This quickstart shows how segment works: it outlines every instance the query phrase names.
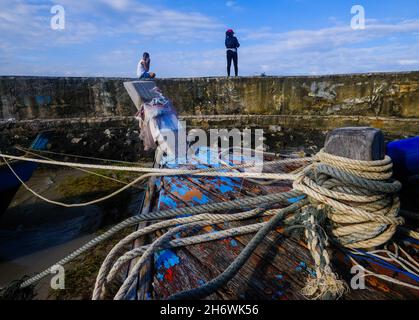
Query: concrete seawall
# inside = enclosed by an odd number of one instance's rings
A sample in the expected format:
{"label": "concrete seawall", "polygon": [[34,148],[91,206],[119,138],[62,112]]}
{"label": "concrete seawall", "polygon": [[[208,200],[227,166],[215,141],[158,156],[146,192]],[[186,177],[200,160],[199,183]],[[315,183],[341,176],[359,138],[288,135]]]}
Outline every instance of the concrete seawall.
{"label": "concrete seawall", "polygon": [[[383,129],[388,136],[395,137],[419,135],[419,71],[407,73],[389,73],[296,77],[246,77],[234,79],[219,78],[167,79],[157,80],[157,84],[168,97],[172,99],[179,113],[191,126],[207,128],[228,127],[264,127],[269,133],[288,134],[292,133],[300,134],[306,131],[323,132],[340,126],[355,125],[368,125]],[[128,124],[135,127],[135,121],[132,117],[136,110],[123,86],[123,82],[130,79],[114,78],[62,78],[40,77],[0,77],[0,130],[2,137],[0,144],[11,144],[22,140],[22,135],[29,139],[33,137],[36,131],[51,128],[68,132],[101,129],[108,124],[114,129],[124,130]]]}

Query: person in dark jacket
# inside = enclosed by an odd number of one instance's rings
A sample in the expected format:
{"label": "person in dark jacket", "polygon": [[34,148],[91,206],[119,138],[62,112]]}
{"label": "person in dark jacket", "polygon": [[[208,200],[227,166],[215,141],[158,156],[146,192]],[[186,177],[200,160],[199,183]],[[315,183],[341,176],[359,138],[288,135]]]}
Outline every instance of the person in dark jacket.
{"label": "person in dark jacket", "polygon": [[238,55],[237,50],[240,46],[240,45],[237,39],[234,35],[234,30],[230,29],[226,31],[226,37],[225,44],[227,51],[227,73],[229,78],[230,76],[231,66],[232,60],[234,64],[235,75],[237,78],[238,74]]}

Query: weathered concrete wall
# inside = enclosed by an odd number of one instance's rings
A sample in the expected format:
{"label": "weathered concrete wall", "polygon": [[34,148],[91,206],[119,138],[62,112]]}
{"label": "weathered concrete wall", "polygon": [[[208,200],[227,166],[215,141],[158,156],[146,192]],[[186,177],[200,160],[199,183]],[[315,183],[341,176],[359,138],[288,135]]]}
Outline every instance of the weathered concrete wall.
{"label": "weathered concrete wall", "polygon": [[68,118],[93,117],[100,117],[130,115],[136,110],[132,103],[123,86],[124,79],[104,78],[64,78],[36,77],[0,77],[0,119],[7,119],[13,118],[17,120],[47,119]]}
{"label": "weathered concrete wall", "polygon": [[[182,118],[187,120],[189,126],[205,128],[264,128],[271,137],[269,142],[273,148],[282,147],[284,142],[294,139],[296,143],[311,144],[321,139],[328,130],[343,126],[372,126],[383,129],[388,139],[419,134],[419,72],[391,73],[342,75],[311,77],[274,77],[167,79],[157,80],[157,84],[173,102]],[[29,141],[40,130],[53,128],[63,134],[77,132],[75,138],[71,138],[69,147],[80,145],[71,141],[77,141],[85,130],[102,137],[107,128],[121,132],[117,136],[129,129],[134,133],[138,126],[132,116],[137,112],[123,86],[123,82],[131,79],[111,78],[61,78],[39,77],[0,77],[0,148],[22,142],[23,137]],[[102,138],[92,142],[92,148],[83,148],[94,154],[103,149]],[[109,156],[120,157],[109,149]],[[304,135],[310,131],[310,136],[305,142]]]}
{"label": "weathered concrete wall", "polygon": [[[156,81],[164,93],[173,100],[180,114],[189,115],[328,115],[413,118],[419,118],[419,71],[408,73],[391,73],[344,75],[313,77],[269,77],[221,78],[163,79]],[[18,120],[65,118],[104,116],[131,116],[135,109],[121,83],[129,79],[114,78],[64,78],[30,77],[0,77],[0,119],[14,118]]]}
{"label": "weathered concrete wall", "polygon": [[103,117],[99,118],[69,118],[46,120],[47,119],[0,122],[0,150],[10,153],[15,153],[17,150],[12,147],[15,145],[29,147],[39,131],[46,131],[50,132],[49,150],[56,152],[118,160],[131,161],[149,161],[153,159],[154,155],[152,151],[145,152],[143,144],[139,136],[138,121],[133,117]]}
{"label": "weathered concrete wall", "polygon": [[241,114],[260,115],[316,115],[327,116],[332,115],[355,116],[419,118],[419,71],[410,73],[395,73],[340,75],[315,77],[260,77],[229,79],[223,78],[173,79],[159,80],[158,84],[162,89],[164,93],[173,99],[179,111],[184,114],[207,115]]}

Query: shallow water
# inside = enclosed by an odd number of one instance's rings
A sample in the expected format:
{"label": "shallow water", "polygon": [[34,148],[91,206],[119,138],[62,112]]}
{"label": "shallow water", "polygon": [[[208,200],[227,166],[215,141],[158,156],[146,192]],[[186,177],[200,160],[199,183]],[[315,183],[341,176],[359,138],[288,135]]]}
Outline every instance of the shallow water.
{"label": "shallow water", "polygon": [[[141,205],[143,190],[139,188],[132,188],[104,203],[84,207],[66,208],[47,203],[37,198],[21,186],[8,209],[0,218],[0,287],[26,275],[30,275],[43,270],[96,236],[96,231],[105,229],[129,216],[137,213]],[[84,202],[108,194],[122,186],[117,184],[107,188],[106,185],[107,181],[100,178],[91,178],[92,186],[89,185],[90,177],[86,179],[87,174],[73,169],[47,170],[42,169],[36,171],[28,183],[29,186],[47,198],[67,203]],[[47,278],[38,288],[38,297],[42,297],[49,291],[49,282]],[[98,185],[104,189],[98,191]],[[82,180],[82,185],[76,185]]]}

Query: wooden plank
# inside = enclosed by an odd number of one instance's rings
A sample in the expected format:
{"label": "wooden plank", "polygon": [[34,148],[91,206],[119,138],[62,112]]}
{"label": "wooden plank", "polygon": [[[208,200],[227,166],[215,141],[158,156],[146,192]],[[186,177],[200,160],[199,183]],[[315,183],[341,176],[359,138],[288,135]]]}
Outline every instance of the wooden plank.
{"label": "wooden plank", "polygon": [[[152,292],[153,264],[149,260],[139,272],[139,278],[145,279],[140,284],[138,280],[130,290],[127,296],[135,296],[136,299],[142,300],[146,300],[150,295],[151,290]],[[156,177],[151,177],[148,182],[147,188],[140,214],[144,215],[145,214],[149,213],[153,203],[153,199],[155,195],[156,185]],[[150,239],[148,237],[135,240],[133,244],[133,248],[139,247],[144,245],[148,243]],[[158,168],[162,155],[161,150],[157,149],[155,156],[155,160],[153,166],[154,168]],[[138,223],[136,230],[138,230],[147,226],[151,223],[148,222]],[[139,260],[134,258],[129,265],[128,270]]]}
{"label": "wooden plank", "polygon": [[156,87],[155,81],[146,80],[148,81],[139,81],[123,82],[124,86],[133,102],[137,109],[140,110],[142,104],[150,101],[154,98],[158,97],[157,93],[151,90]]}

